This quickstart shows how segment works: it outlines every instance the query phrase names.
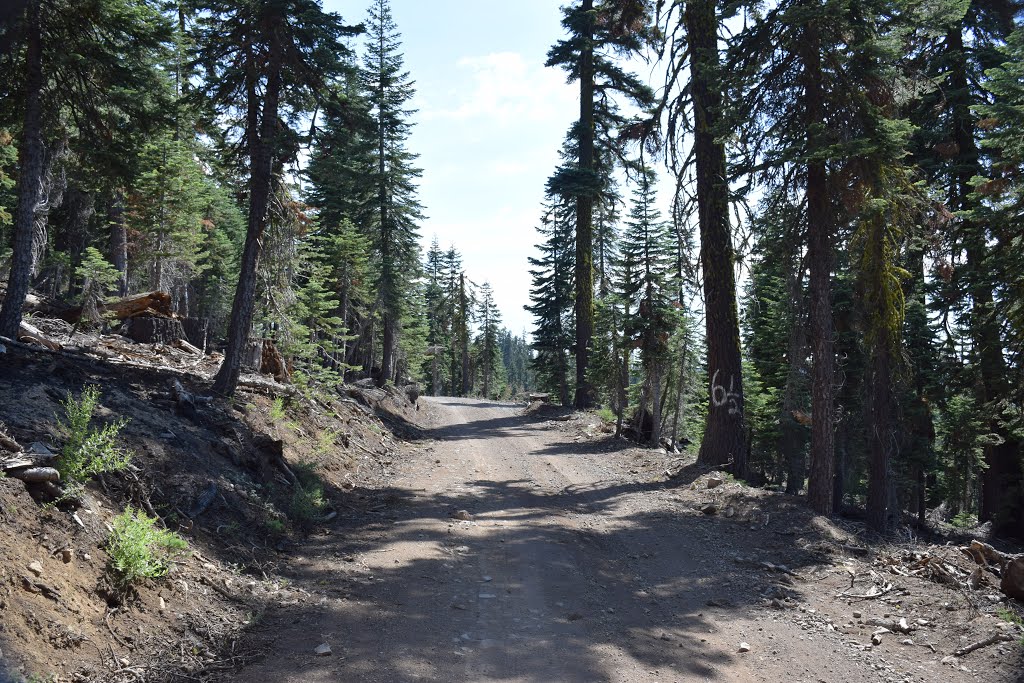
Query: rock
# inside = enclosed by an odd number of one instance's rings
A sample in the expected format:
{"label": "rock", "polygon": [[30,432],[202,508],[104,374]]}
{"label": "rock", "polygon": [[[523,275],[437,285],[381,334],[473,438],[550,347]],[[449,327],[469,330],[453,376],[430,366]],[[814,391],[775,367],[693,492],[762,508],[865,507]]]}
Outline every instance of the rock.
{"label": "rock", "polygon": [[28,565],[28,569],[37,577],[40,577],[43,573],[43,567],[39,561],[33,561]]}
{"label": "rock", "polygon": [[60,551],[61,558],[64,563],[67,564],[71,562],[73,558],[73,552],[69,549],[64,549]]}
{"label": "rock", "polygon": [[84,554],[83,555],[83,560],[88,561],[92,560],[90,554],[86,553]]}
{"label": "rock", "polygon": [[724,479],[713,475],[706,480],[706,484],[708,489],[713,489],[718,487],[725,483]]}
{"label": "rock", "polygon": [[901,641],[903,645],[906,645],[910,646],[914,645],[914,641],[911,639],[903,639],[905,640]]}
{"label": "rock", "polygon": [[467,510],[461,509],[463,510],[459,510],[452,515],[453,518],[461,521],[472,521],[473,517]]}
{"label": "rock", "polygon": [[741,642],[738,648],[738,652],[742,653],[749,652],[751,648],[749,644],[745,642]]}
{"label": "rock", "polygon": [[1020,600],[1024,600],[1024,556],[1018,556],[1010,561],[1004,569],[1000,585],[1000,590],[1006,595]]}
{"label": "rock", "polygon": [[26,452],[44,457],[45,458],[53,458],[55,455],[49,446],[42,442],[37,441],[30,444]]}
{"label": "rock", "polygon": [[872,645],[876,646],[881,645],[882,641],[881,633],[874,633],[871,638]]}
{"label": "rock", "polygon": [[724,511],[724,516],[728,518],[735,516],[737,510],[732,506],[728,506]]}
{"label": "rock", "polygon": [[315,648],[314,653],[315,651],[316,656],[330,656],[332,653],[332,649],[327,643],[323,643]]}
{"label": "rock", "polygon": [[159,598],[159,610],[162,611],[166,610],[167,605],[166,604],[165,600],[162,596],[160,597]]}
{"label": "rock", "polygon": [[717,513],[718,509],[714,504],[708,504],[701,508],[701,512],[707,515],[713,515]]}
{"label": "rock", "polygon": [[858,619],[862,618],[863,615],[861,611],[853,611],[852,615],[854,619]]}
{"label": "rock", "polygon": [[956,666],[958,665],[959,661],[955,656],[950,655],[945,657],[941,659],[941,664],[945,665]]}

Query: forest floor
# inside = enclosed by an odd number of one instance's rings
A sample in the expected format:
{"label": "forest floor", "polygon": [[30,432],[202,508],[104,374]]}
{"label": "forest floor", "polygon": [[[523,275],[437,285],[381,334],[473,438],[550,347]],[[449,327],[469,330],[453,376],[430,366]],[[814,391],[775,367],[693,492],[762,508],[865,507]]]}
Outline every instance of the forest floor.
{"label": "forest floor", "polygon": [[[179,350],[107,337],[87,341],[74,354],[0,348],[0,431],[24,446],[60,447],[60,401],[94,383],[104,392],[96,420],[130,417],[122,440],[135,454],[132,469],[91,483],[77,509],[41,506],[17,479],[0,478],[0,665],[19,681],[131,683],[165,681],[567,682],[618,681],[1024,681],[1019,603],[1003,598],[989,573],[978,571],[955,543],[927,543],[913,537],[870,538],[857,522],[817,518],[798,498],[746,486],[719,473],[699,470],[690,459],[614,439],[597,415],[468,399],[421,398],[415,406],[403,391],[345,386],[332,398],[308,398],[254,376],[235,398],[182,406],[175,398],[175,380],[197,395],[208,392],[210,356],[198,362]],[[190,543],[169,576],[121,593],[110,585],[105,542],[113,517],[128,505],[149,510]]]}
{"label": "forest floor", "polygon": [[[394,473],[374,494],[383,503],[369,514],[345,514],[297,548],[283,575],[311,595],[301,602],[278,601],[237,648],[262,656],[223,681],[501,681],[505,682],[772,681],[799,682],[1024,681],[1020,625],[1011,623],[1013,606],[991,584],[972,591],[944,577],[970,573],[970,562],[953,546],[930,546],[910,537],[888,543],[866,542],[857,526],[814,517],[797,498],[750,488],[666,454],[613,440],[596,416],[466,399],[421,399],[422,436],[406,445]],[[994,637],[1000,641],[958,657],[955,651]],[[665,467],[676,468],[667,482]]]}

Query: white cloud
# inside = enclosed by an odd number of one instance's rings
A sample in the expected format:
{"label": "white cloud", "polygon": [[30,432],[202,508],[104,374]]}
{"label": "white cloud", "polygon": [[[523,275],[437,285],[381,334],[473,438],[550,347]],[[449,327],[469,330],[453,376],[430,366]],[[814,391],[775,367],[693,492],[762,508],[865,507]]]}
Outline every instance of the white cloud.
{"label": "white cloud", "polygon": [[435,108],[425,99],[418,102],[421,120],[427,121],[442,119],[458,121],[484,120],[502,127],[563,119],[566,111],[573,111],[577,102],[575,89],[565,82],[565,74],[559,69],[547,68],[539,61],[529,61],[517,52],[499,52],[481,56],[463,57],[456,62],[456,68],[461,74],[455,77],[455,81],[466,81],[464,88],[454,87],[448,89],[454,105],[448,108]]}

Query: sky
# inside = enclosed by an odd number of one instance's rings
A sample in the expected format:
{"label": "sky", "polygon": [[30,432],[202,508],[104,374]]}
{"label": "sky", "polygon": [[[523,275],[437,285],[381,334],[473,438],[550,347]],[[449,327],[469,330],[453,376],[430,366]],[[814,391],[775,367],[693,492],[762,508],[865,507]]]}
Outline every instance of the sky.
{"label": "sky", "polygon": [[[523,308],[529,301],[528,257],[534,254],[545,181],[555,168],[563,138],[578,113],[578,94],[561,69],[544,68],[547,50],[562,36],[559,0],[391,0],[392,13],[402,37],[405,64],[416,87],[409,151],[419,154],[418,165],[423,171],[419,196],[427,217],[421,225],[421,241],[425,250],[435,235],[443,249],[454,244],[462,255],[466,276],[479,285],[490,281],[506,327],[516,334],[533,329],[532,317]],[[325,7],[352,23],[364,20],[367,2],[325,0]]]}

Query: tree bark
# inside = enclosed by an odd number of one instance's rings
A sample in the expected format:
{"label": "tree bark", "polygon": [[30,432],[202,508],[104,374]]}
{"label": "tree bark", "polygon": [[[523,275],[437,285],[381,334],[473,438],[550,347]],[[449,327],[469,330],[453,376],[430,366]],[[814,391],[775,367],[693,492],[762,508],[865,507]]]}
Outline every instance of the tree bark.
{"label": "tree bark", "polygon": [[124,192],[120,189],[116,189],[112,192],[111,203],[108,211],[109,229],[109,247],[111,262],[119,273],[119,277],[116,286],[118,295],[122,297],[126,296],[128,291],[128,248],[127,227],[124,215]]}
{"label": "tree bark", "polygon": [[[250,198],[247,231],[240,267],[239,279],[233,304],[224,359],[215,379],[212,390],[226,396],[233,395],[238,383],[242,354],[250,335],[255,301],[257,268],[262,249],[262,238],[266,223],[272,184],[274,130],[278,122],[278,109],[282,78],[282,45],[277,31],[273,31],[270,51],[266,86],[261,114],[259,135],[250,140]],[[248,97],[255,97],[251,90]]]}
{"label": "tree bark", "polygon": [[26,18],[26,33],[27,37],[25,103],[22,144],[19,153],[19,169],[18,198],[13,233],[11,264],[6,293],[0,313],[0,336],[16,339],[21,320],[22,308],[28,292],[32,268],[32,246],[35,211],[40,199],[43,168],[42,109],[43,67],[41,13],[40,0],[33,0],[28,6]]}
{"label": "tree bark", "polygon": [[[832,242],[827,170],[824,160],[810,158],[807,165],[806,195],[810,289],[811,342],[813,359],[812,374],[812,402],[811,461],[808,488],[808,502],[818,514],[831,515],[835,509],[834,490],[835,466],[834,414],[833,410],[835,362],[831,297]],[[802,50],[807,146],[805,153],[810,157],[823,147],[822,135],[825,122],[819,32],[812,19],[805,28]]]}
{"label": "tree bark", "polygon": [[[593,288],[593,212],[594,198],[589,189],[576,196],[575,269],[575,324],[576,390],[574,404],[579,410],[593,407],[595,399],[594,389],[588,377],[589,364],[594,325]],[[594,85],[593,20],[589,16],[586,20],[587,29],[582,36],[583,47],[580,57],[580,103],[578,168],[588,179],[594,170],[594,106],[595,90]],[[582,0],[581,8],[582,13],[593,13],[594,0]]]}
{"label": "tree bark", "polygon": [[735,287],[734,256],[728,212],[728,192],[724,146],[716,140],[722,111],[721,92],[715,75],[719,67],[718,23],[714,0],[688,0],[684,15],[691,48],[691,91],[694,113],[694,152],[701,247],[701,261],[704,285],[708,370],[710,401],[708,416],[697,460],[703,465],[718,466],[731,462],[733,473],[739,477],[746,477],[748,444],[745,426],[738,316]]}

